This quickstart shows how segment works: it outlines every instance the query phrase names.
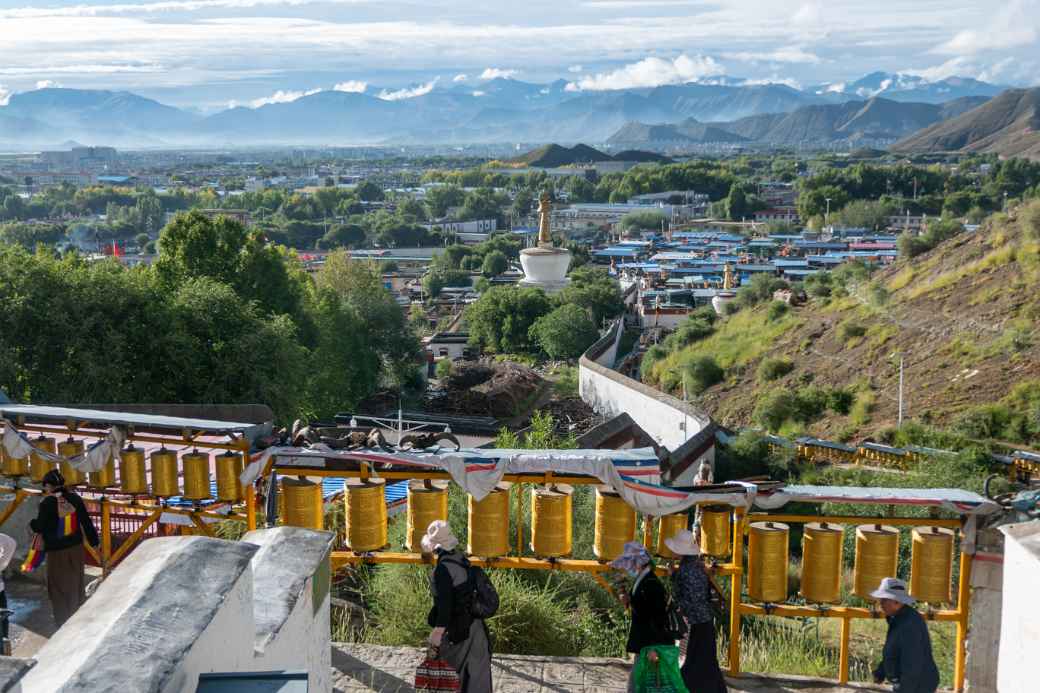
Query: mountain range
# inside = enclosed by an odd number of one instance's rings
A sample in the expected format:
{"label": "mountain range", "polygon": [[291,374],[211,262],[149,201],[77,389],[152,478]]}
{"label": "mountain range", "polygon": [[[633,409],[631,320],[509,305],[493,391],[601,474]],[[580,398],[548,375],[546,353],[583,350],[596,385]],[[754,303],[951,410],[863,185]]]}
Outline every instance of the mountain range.
{"label": "mountain range", "polygon": [[940,104],[903,102],[877,97],[862,101],[804,106],[788,113],[769,113],[750,116],[733,121],[704,123],[694,119],[687,119],[678,123],[653,125],[635,122],[627,124],[608,138],[608,143],[615,146],[680,147],[701,144],[761,144],[786,147],[825,146],[840,143],[850,146],[890,144],[908,135],[971,110],[985,103],[987,97],[974,96],[960,98]]}
{"label": "mountain range", "polygon": [[904,75],[876,73],[848,85],[821,85],[803,90],[776,83],[762,84],[731,78],[656,87],[580,92],[562,79],[545,85],[498,77],[473,86],[430,84],[396,90],[369,87],[362,91],[321,90],[287,102],[266,103],[254,108],[238,106],[208,116],[173,107],[129,92],[51,88],[13,94],[0,109],[0,145],[19,148],[50,146],[68,140],[125,147],[290,145],[301,144],[423,144],[604,141],[628,122],[673,123],[694,119],[699,122],[730,121],[766,114],[790,113],[808,106],[836,105],[863,100],[864,89],[895,101],[945,102],[965,96],[989,97],[1001,91],[1001,87],[960,77],[932,82]]}
{"label": "mountain range", "polygon": [[996,153],[1003,156],[1017,156],[1040,160],[1040,88],[1007,90],[980,107],[934,125],[910,136],[894,145],[892,150],[902,152],[981,152]]}

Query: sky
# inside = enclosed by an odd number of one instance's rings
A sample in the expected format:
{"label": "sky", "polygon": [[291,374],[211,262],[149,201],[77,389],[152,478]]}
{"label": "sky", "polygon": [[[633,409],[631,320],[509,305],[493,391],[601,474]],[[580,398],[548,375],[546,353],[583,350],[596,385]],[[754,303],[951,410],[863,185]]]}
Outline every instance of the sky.
{"label": "sky", "polygon": [[542,83],[564,78],[572,91],[650,86],[726,76],[785,83],[798,87],[853,80],[875,70],[912,73],[935,79],[957,75],[1003,84],[1033,86],[1040,78],[1040,0],[1012,0],[1000,3],[964,0],[523,0],[67,0],[0,0],[0,105],[15,92],[50,86],[129,90],[174,105],[212,112],[231,105],[256,106],[324,89],[366,90],[386,98],[407,98],[438,88],[473,88],[498,75]]}

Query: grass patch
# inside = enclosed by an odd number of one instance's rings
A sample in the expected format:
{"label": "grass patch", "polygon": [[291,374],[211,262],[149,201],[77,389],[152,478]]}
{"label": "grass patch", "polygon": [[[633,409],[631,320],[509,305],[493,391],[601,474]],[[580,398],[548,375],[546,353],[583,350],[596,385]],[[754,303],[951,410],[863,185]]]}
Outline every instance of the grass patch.
{"label": "grass patch", "polygon": [[910,298],[916,298],[924,295],[950,286],[969,276],[998,267],[1004,268],[1008,265],[1016,261],[1018,250],[1017,245],[1009,244],[988,253],[980,259],[957,268],[943,273],[929,281],[918,284],[910,293]]}
{"label": "grass patch", "polygon": [[841,323],[838,328],[838,335],[847,348],[854,346],[854,340],[857,340],[865,335],[867,331],[867,327],[857,320],[853,318],[849,318]]}
{"label": "grass patch", "polygon": [[565,398],[579,397],[579,391],[578,368],[570,365],[561,365],[554,369],[552,375],[554,379],[553,386],[554,392],[558,397]]}
{"label": "grass patch", "polygon": [[886,343],[899,334],[899,329],[896,325],[885,322],[878,322],[869,327],[865,334],[866,339],[871,350],[876,351],[882,349]]}
{"label": "grass patch", "polygon": [[893,291],[897,291],[905,287],[915,278],[916,274],[915,270],[913,266],[907,266],[890,279],[887,285],[889,290]]}
{"label": "grass patch", "polygon": [[861,427],[870,423],[872,414],[876,405],[876,394],[872,391],[868,389],[856,393],[855,398],[849,411],[849,418],[851,423],[857,427]]}
{"label": "grass patch", "polygon": [[760,382],[768,382],[779,379],[791,372],[794,368],[794,363],[788,358],[766,358],[761,361],[757,370],[757,376]]}

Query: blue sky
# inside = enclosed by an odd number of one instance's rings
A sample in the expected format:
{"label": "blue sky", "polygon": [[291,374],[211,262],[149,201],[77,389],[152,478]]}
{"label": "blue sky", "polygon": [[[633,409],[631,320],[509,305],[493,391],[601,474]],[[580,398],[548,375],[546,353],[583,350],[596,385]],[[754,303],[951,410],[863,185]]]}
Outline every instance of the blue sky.
{"label": "blue sky", "polygon": [[1040,79],[1040,0],[995,3],[978,0],[827,0],[542,0],[463,2],[444,0],[119,0],[0,0],[0,103],[11,93],[53,84],[71,87],[128,89],[172,104],[214,110],[230,103],[254,105],[320,89],[383,89],[402,98],[435,86],[478,86],[486,77],[505,75],[531,81],[569,80],[573,89],[602,89],[670,83],[724,75],[803,86],[854,79],[874,70],[913,72],[930,77],[969,76],[1004,84],[1033,85]]}

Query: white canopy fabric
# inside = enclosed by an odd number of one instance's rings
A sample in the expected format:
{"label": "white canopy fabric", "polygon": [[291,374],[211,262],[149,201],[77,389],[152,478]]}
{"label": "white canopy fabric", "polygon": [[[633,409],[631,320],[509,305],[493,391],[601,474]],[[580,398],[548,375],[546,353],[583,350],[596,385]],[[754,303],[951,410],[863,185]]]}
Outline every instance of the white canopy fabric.
{"label": "white canopy fabric", "polygon": [[16,459],[27,458],[32,452],[48,461],[56,463],[66,463],[83,472],[96,472],[102,469],[111,457],[122,448],[125,437],[122,427],[113,426],[105,437],[89,446],[82,454],[69,458],[47,452],[34,447],[25,433],[21,432],[10,421],[6,421],[2,441],[3,447],[7,455]]}

